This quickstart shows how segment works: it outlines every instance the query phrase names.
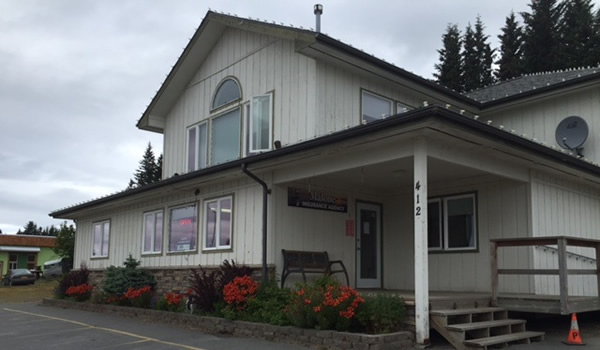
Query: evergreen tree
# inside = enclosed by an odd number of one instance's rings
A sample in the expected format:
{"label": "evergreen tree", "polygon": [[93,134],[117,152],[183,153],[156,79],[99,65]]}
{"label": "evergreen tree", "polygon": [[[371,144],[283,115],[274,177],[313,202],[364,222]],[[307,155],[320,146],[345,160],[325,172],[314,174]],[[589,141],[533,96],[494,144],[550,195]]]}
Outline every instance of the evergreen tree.
{"label": "evergreen tree", "polygon": [[560,27],[560,68],[572,68],[576,67],[598,65],[598,56],[594,55],[590,50],[594,45],[596,39],[595,37],[593,7],[591,0],[569,0],[564,2],[564,12]]}
{"label": "evergreen tree", "polygon": [[496,77],[499,81],[507,80],[522,75],[522,47],[523,33],[516,20],[514,12],[510,12],[512,13],[506,18],[505,25],[501,30],[502,34],[498,35],[500,42],[500,56],[496,62],[498,68],[495,73]]}
{"label": "evergreen tree", "polygon": [[531,9],[531,13],[525,12],[521,13],[524,23],[523,64],[524,73],[542,72],[555,70],[560,67],[559,46],[559,26],[562,15],[562,11],[563,7],[562,3],[557,4],[557,0],[533,0],[529,6]]}
{"label": "evergreen tree", "polygon": [[473,31],[470,22],[464,32],[462,43],[463,48],[462,53],[462,63],[463,61],[461,76],[462,85],[460,91],[470,91],[476,89],[479,85],[478,73],[479,67],[479,56],[477,50]]}
{"label": "evergreen tree", "polygon": [[442,49],[438,50],[439,56],[439,63],[434,66],[437,71],[434,75],[438,83],[448,88],[458,91],[462,91],[462,68],[461,45],[461,35],[457,25],[448,24],[446,32],[442,37],[443,45]]}
{"label": "evergreen tree", "polygon": [[149,142],[142,159],[139,163],[139,167],[134,174],[134,179],[130,179],[128,186],[130,188],[138,187],[150,184],[155,182],[160,181],[162,173],[162,155],[158,156],[160,157],[156,161],[152,146]]}
{"label": "evergreen tree", "polygon": [[67,263],[69,270],[73,267],[75,236],[76,231],[74,225],[67,225],[67,222],[65,220],[60,226],[59,230],[57,230],[55,248],[54,246],[53,250],[56,254],[64,259]]}
{"label": "evergreen tree", "polygon": [[489,37],[484,32],[485,27],[478,15],[475,25],[475,30],[473,30],[470,24],[467,27],[463,39],[463,50],[462,54],[463,58],[463,91],[471,91],[491,84],[495,81],[492,74],[493,52],[488,41]]}
{"label": "evergreen tree", "polygon": [[37,226],[33,221],[29,221],[24,227],[24,231],[19,230],[16,234],[29,235],[41,235],[42,233],[42,228]]}

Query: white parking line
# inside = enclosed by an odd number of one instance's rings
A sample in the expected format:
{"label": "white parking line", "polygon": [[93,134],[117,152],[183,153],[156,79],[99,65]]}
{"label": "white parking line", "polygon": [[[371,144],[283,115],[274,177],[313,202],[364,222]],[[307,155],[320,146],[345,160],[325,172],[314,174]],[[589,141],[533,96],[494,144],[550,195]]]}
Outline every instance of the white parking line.
{"label": "white parking line", "polygon": [[40,314],[6,308],[2,309],[9,312],[17,313],[39,317],[63,322],[68,323],[74,324],[82,327],[81,329],[85,328],[94,329],[105,331],[111,333],[128,336],[139,339],[133,343],[142,342],[153,342],[166,345],[178,347],[185,349],[192,350],[208,350],[204,348],[195,347],[183,344],[165,341],[132,333],[104,327],[99,327],[81,322]]}

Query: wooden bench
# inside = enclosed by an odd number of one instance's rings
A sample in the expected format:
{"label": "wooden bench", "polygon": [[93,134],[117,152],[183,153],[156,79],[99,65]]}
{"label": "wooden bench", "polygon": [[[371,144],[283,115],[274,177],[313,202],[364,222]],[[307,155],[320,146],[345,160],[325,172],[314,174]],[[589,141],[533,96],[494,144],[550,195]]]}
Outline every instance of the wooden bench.
{"label": "wooden bench", "polygon": [[[330,276],[336,273],[344,273],[346,280],[346,285],[349,285],[349,280],[346,268],[341,260],[330,261],[327,252],[301,251],[295,251],[282,249],[283,261],[283,268],[281,278],[281,287],[283,288],[286,278],[293,273],[301,273],[305,283],[306,281],[306,273],[320,273],[326,276]],[[339,265],[336,270],[332,269],[332,265]]]}

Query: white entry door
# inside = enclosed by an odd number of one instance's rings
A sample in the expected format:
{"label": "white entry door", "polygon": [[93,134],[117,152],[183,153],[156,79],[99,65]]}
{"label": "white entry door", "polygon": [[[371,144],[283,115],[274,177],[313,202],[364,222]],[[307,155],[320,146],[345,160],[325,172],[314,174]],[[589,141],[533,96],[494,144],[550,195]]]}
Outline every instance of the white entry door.
{"label": "white entry door", "polygon": [[356,280],[357,288],[381,288],[381,209],[381,205],[371,203],[357,202],[357,207],[356,220],[357,224],[356,247]]}

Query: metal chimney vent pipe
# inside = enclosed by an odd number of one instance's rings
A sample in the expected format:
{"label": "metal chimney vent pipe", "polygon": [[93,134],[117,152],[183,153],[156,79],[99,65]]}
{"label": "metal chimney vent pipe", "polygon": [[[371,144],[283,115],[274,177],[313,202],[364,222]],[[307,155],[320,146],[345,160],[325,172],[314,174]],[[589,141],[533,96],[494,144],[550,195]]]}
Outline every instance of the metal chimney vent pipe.
{"label": "metal chimney vent pipe", "polygon": [[319,33],[321,32],[321,16],[323,12],[323,5],[319,4],[315,4],[317,5],[314,5],[314,13],[316,17],[316,32]]}

